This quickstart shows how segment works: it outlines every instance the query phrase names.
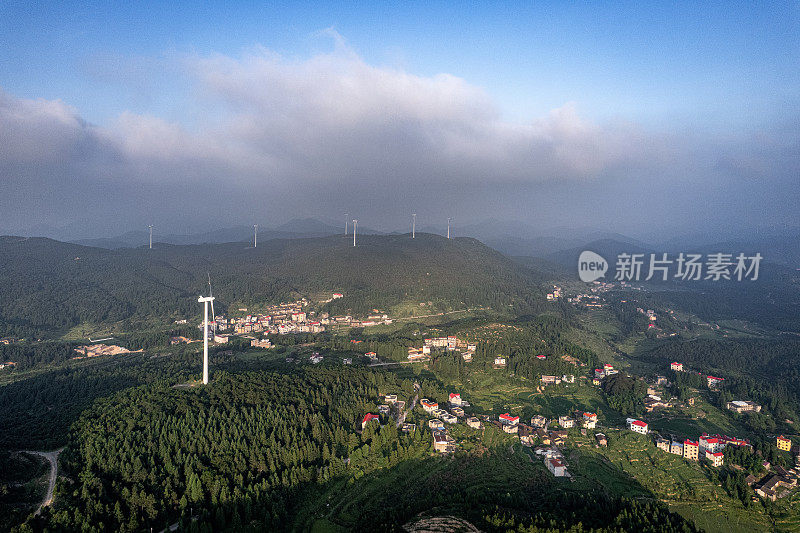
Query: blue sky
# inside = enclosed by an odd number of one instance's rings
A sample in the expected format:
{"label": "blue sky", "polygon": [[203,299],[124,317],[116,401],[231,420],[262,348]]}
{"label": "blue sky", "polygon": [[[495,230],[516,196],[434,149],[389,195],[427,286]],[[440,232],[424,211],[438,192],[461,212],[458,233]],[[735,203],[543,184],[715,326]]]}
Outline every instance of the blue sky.
{"label": "blue sky", "polygon": [[149,94],[124,79],[114,81],[108,61],[125,59],[140,64],[189,53],[236,55],[258,44],[288,57],[306,57],[330,47],[330,40],[317,33],[332,26],[370,64],[393,66],[424,76],[445,72],[486,89],[509,120],[529,120],[569,101],[576,102],[583,113],[595,118],[617,118],[655,123],[673,121],[715,127],[773,120],[800,103],[798,2],[683,2],[533,2],[526,6],[490,3],[469,7],[452,2],[384,3],[294,3],[290,6],[252,2],[220,2],[210,6],[157,2],[72,2],[50,3],[6,2],[0,9],[0,84],[16,97],[62,99],[90,120],[102,123],[125,109],[146,113],[176,113],[172,77],[162,72],[147,72],[152,79]]}
{"label": "blue sky", "polygon": [[[520,6],[511,3],[377,2],[328,4],[217,2],[206,5],[156,2],[0,3],[0,199],[0,232],[85,237],[77,232],[113,234],[152,223],[178,232],[190,227],[202,230],[258,222],[267,225],[306,215],[338,219],[347,211],[367,226],[386,229],[404,226],[412,210],[435,226],[451,215],[464,224],[490,218],[523,221],[534,227],[590,226],[639,236],[722,230],[729,233],[774,225],[798,226],[796,207],[800,202],[800,1],[786,2],[535,2]],[[214,200],[204,212],[196,208],[210,197]]]}

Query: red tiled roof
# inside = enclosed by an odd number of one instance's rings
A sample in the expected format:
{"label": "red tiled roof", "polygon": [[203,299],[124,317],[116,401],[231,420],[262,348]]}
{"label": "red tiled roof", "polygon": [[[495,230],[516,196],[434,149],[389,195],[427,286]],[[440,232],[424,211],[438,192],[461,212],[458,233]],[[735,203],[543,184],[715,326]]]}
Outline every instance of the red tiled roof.
{"label": "red tiled roof", "polygon": [[639,420],[635,420],[631,422],[631,425],[635,425],[641,427],[647,427],[647,423],[644,422]]}
{"label": "red tiled roof", "polygon": [[362,421],[362,423],[366,423],[371,421],[374,420],[379,420],[380,416],[376,414],[371,413],[367,413],[364,417]]}

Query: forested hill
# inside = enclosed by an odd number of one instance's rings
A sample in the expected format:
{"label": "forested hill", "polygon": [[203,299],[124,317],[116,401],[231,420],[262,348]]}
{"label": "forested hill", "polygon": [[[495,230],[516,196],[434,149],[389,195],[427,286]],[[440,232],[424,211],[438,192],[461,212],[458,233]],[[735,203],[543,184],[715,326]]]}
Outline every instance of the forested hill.
{"label": "forested hill", "polygon": [[358,247],[352,247],[352,237],[341,236],[260,242],[256,249],[247,243],[210,244],[185,246],[157,244],[152,248],[108,250],[38,238],[0,237],[0,335],[24,335],[71,326],[84,322],[107,322],[147,316],[187,316],[197,314],[196,295],[207,292],[207,272],[211,275],[215,295],[221,304],[288,300],[302,295],[338,291],[346,297],[335,302],[336,311],[350,309],[357,314],[405,300],[432,301],[441,306],[459,307],[484,305],[501,306],[515,305],[521,310],[529,311],[541,301],[537,274],[471,238],[448,239],[428,234],[418,234],[415,240],[406,235],[377,236],[371,235],[358,236]]}

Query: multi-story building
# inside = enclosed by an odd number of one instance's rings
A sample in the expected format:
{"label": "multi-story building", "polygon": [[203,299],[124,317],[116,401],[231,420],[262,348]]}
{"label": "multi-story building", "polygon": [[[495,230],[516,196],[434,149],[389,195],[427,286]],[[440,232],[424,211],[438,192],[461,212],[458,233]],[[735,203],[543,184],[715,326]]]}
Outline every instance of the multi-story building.
{"label": "multi-story building", "polygon": [[687,459],[698,461],[699,459],[699,446],[698,442],[693,441],[686,439],[683,444],[683,457]]}
{"label": "multi-story building", "polygon": [[776,442],[777,448],[784,451],[790,451],[791,447],[792,441],[782,435],[777,437]]}

